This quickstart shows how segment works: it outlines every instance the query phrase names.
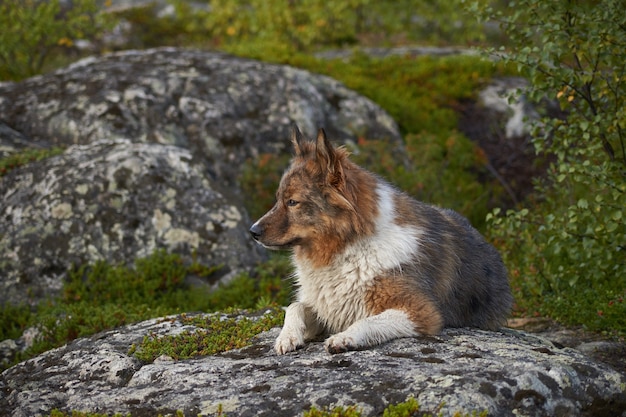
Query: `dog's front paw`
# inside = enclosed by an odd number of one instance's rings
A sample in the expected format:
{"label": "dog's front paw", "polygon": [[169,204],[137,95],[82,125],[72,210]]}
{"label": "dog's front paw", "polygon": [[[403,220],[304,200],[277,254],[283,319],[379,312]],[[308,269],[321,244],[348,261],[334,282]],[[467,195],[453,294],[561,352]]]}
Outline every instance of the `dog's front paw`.
{"label": "dog's front paw", "polygon": [[274,348],[277,354],[282,355],[295,350],[299,348],[304,346],[304,337],[290,332],[282,332],[276,340]]}
{"label": "dog's front paw", "polygon": [[327,351],[332,354],[343,353],[348,351],[357,349],[358,346],[353,338],[349,336],[343,335],[340,333],[335,335],[328,338],[325,342],[325,346]]}

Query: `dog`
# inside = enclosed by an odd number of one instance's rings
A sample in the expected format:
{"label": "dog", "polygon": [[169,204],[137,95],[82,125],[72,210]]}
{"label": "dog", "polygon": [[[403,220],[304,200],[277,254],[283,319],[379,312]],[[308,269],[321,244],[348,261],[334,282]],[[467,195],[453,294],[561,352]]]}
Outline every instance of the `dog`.
{"label": "dog", "polygon": [[474,327],[496,331],[503,325],[511,309],[512,299],[506,269],[499,254],[466,219],[454,211],[425,204],[410,197],[379,177],[352,162],[345,147],[333,148],[323,129],[319,129],[316,141],[308,141],[295,125],[291,139],[295,154],[278,187],[275,205],[249,229],[254,240],[270,250],[290,250],[295,268],[296,301],[287,307],[283,327],[275,343],[276,353],[285,354],[304,346],[306,342],[324,335],[331,335],[325,341],[325,349],[332,354],[370,347],[398,338],[437,334],[445,327]]}

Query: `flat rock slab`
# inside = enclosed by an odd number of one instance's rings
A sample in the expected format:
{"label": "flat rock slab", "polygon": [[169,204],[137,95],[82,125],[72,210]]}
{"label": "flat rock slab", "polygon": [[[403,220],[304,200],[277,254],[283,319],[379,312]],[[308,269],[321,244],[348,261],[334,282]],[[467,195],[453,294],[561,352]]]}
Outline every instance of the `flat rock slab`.
{"label": "flat rock slab", "polygon": [[380,415],[387,406],[414,396],[425,411],[448,416],[460,411],[466,413],[486,411],[495,416],[626,416],[626,376],[569,348],[560,349],[546,341],[523,332],[505,329],[499,333],[468,329],[447,329],[440,336],[402,339],[372,349],[336,355],[325,353],[322,342],[315,342],[291,354],[279,357],[271,350],[279,328],[260,334],[251,346],[217,355],[178,361],[163,356],[147,364],[128,354],[129,348],[149,334],[164,335],[194,329],[174,318],[151,320],[75,341],[70,344],[19,364],[5,371],[0,380],[0,410],[13,417],[47,414],[52,408],[106,413],[130,413],[134,416],[154,416],[182,410],[185,415],[213,415],[220,408],[230,416],[298,416],[312,407],[356,405],[366,417]]}

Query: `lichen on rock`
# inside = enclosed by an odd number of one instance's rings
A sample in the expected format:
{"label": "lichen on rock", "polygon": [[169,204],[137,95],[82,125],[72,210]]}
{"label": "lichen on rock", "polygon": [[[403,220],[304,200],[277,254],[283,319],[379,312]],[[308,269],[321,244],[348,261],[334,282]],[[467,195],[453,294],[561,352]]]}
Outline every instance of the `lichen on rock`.
{"label": "lichen on rock", "polygon": [[[184,255],[190,260],[191,254],[206,264],[225,264],[234,272],[263,259],[247,236],[246,224],[250,221],[233,209],[232,202],[219,191],[221,186],[208,176],[200,165],[193,162],[189,150],[169,145],[135,143],[120,139],[113,141],[99,141],[89,144],[72,146],[62,155],[31,164],[25,169],[18,169],[8,174],[0,189],[3,200],[0,210],[3,220],[0,224],[0,252],[14,254],[0,262],[0,270],[5,279],[0,301],[18,298],[20,294],[51,294],[61,286],[52,288],[46,283],[57,281],[74,265],[81,265],[103,259],[113,263],[128,263],[159,248]],[[221,218],[224,227],[207,230],[206,224],[219,224]]]}
{"label": "lichen on rock", "polygon": [[425,411],[450,416],[457,412],[486,412],[496,416],[611,415],[619,416],[626,414],[626,377],[604,365],[596,363],[573,349],[558,347],[545,340],[514,330],[491,332],[472,329],[448,329],[438,336],[401,339],[366,350],[330,355],[325,350],[321,340],[291,354],[278,356],[271,349],[279,330],[275,328],[258,336],[250,346],[214,355],[181,360],[159,358],[151,363],[140,362],[129,353],[129,347],[140,342],[147,335],[167,336],[193,330],[194,325],[175,317],[164,320],[155,319],[107,332],[88,339],[80,339],[9,369],[2,374],[0,385],[8,394],[0,406],[19,417],[56,407],[62,410],[96,410],[103,412],[164,414],[181,410],[187,415],[208,415],[222,405],[222,409],[239,416],[283,415],[296,417],[313,406],[318,408],[355,405],[366,416],[380,415],[387,406],[414,397]]}

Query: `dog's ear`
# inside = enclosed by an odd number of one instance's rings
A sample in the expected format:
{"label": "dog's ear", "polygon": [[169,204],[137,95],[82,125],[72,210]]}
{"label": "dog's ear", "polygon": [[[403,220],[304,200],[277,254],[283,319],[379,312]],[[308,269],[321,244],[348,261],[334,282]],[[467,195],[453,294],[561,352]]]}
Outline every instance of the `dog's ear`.
{"label": "dog's ear", "polygon": [[292,127],[291,141],[293,145],[295,154],[297,156],[303,156],[303,146],[305,139],[295,122]]}
{"label": "dog's ear", "polygon": [[316,143],[316,157],[320,167],[326,175],[326,179],[327,183],[336,187],[336,188],[340,188],[344,182],[343,169],[340,158],[338,156],[327,137],[323,128],[319,128]]}

